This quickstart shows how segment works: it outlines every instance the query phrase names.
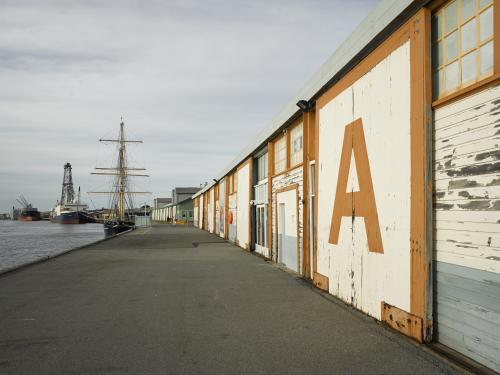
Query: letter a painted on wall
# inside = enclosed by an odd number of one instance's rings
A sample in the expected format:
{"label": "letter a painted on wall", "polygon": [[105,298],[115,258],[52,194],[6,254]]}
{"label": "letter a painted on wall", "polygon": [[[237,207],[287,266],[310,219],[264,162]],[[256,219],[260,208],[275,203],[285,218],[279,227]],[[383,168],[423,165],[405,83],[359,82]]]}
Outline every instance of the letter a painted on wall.
{"label": "letter a painted on wall", "polygon": [[[341,222],[342,217],[363,217],[367,234],[368,246],[370,252],[383,253],[383,247],[370,169],[362,121],[358,119],[346,126],[345,130],[334,205],[329,238],[329,243],[334,244],[338,244]],[[354,155],[355,165],[358,178],[359,191],[346,192],[348,182],[351,160],[351,155]]]}

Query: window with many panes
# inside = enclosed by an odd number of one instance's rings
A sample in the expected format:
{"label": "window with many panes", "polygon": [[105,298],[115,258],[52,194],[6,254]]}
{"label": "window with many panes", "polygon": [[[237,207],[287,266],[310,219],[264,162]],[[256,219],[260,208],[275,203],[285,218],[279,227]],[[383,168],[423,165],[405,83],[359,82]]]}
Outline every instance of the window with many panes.
{"label": "window with many panes", "polygon": [[455,0],[447,3],[433,14],[432,21],[432,59],[433,81],[433,96],[437,98],[473,83],[493,73],[493,0]]}
{"label": "window with many panes", "polygon": [[303,127],[302,123],[292,128],[290,135],[290,146],[291,150],[290,159],[290,166],[292,167],[303,162]]}
{"label": "window with many panes", "polygon": [[266,153],[259,157],[258,156],[257,163],[257,177],[259,182],[264,180],[267,178],[268,174],[268,154],[266,151]]}
{"label": "window with many panes", "polygon": [[274,161],[275,171],[274,169],[275,174],[281,173],[282,172],[286,170],[286,158],[287,154],[286,135],[284,135],[276,141],[274,145]]}

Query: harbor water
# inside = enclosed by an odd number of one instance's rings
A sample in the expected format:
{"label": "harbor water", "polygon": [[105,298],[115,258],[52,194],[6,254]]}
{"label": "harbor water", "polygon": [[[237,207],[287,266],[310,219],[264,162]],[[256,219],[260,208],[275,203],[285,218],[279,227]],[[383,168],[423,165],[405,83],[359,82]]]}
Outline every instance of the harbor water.
{"label": "harbor water", "polygon": [[47,221],[29,222],[24,222],[5,220],[0,220],[0,273],[5,270],[44,258],[53,256],[74,248],[95,242],[104,238],[103,224],[60,225],[51,223]]}

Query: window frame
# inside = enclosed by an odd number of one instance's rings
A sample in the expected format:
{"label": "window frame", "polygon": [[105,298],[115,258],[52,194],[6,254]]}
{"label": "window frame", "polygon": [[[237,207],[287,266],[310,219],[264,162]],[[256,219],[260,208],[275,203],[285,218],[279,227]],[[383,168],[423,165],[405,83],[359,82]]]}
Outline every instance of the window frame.
{"label": "window frame", "polygon": [[[290,128],[289,134],[290,140],[290,151],[289,149],[290,157],[290,164],[288,168],[292,168],[297,166],[303,163],[304,143],[304,126],[302,120],[298,123]],[[292,137],[295,130],[300,127],[301,128],[300,135],[301,142],[300,140],[301,145],[300,150],[295,154],[300,156],[300,160],[295,162],[294,163],[293,156],[294,156],[293,151],[293,141],[294,141]]]}
{"label": "window frame", "polygon": [[[285,172],[288,168],[287,162],[288,158],[288,142],[287,140],[288,136],[286,132],[285,133],[276,138],[273,142],[273,152],[274,156],[273,160],[274,170],[274,175],[276,175]],[[280,166],[283,162],[283,167],[279,170],[277,169],[278,163],[278,151],[283,151],[284,149],[284,153],[283,158],[279,160]],[[281,141],[284,146],[279,149],[277,148]]]}
{"label": "window frame", "polygon": [[[441,35],[435,38],[432,25],[430,31],[431,71],[433,107],[439,105],[446,101],[461,95],[498,78],[498,47],[495,41],[496,24],[496,20],[499,16],[495,13],[495,4],[499,4],[497,0],[492,0],[491,3],[481,8],[479,0],[474,0],[475,4],[475,9],[473,14],[464,20],[461,19],[462,4],[462,0],[440,1],[431,6],[431,26],[437,14],[441,13],[440,17],[441,27]],[[442,71],[445,77],[444,70],[449,66],[456,62],[458,63],[457,73],[458,85],[452,89],[446,89],[446,79],[437,83],[444,86],[442,93],[436,92],[435,75]],[[473,78],[464,83],[462,80],[462,62],[464,57],[471,53],[476,53],[476,72]],[[492,35],[481,41],[480,38],[480,15],[492,8],[493,16],[493,31]],[[476,22],[475,29],[475,42],[474,46],[465,51],[461,51],[462,43],[462,28],[470,22]],[[486,73],[481,73],[481,65],[480,54],[481,48],[491,42],[493,43],[493,65],[491,70]],[[445,37],[457,32],[457,55],[448,62],[445,58]],[[447,32],[445,30],[445,10],[455,2],[457,9],[457,24]],[[441,56],[441,61],[435,66],[435,54],[438,49],[434,47],[440,42],[442,43]],[[438,75],[437,80],[441,80]]]}

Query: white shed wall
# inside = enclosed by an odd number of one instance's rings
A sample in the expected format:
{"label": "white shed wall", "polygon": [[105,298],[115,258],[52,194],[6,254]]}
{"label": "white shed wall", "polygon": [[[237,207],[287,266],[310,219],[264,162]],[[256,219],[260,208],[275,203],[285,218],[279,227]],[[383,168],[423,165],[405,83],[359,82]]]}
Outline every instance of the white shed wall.
{"label": "white shed wall", "polygon": [[[318,231],[317,236],[318,272],[329,277],[330,292],[372,316],[381,319],[381,300],[406,311],[410,311],[410,45],[408,41],[389,55],[369,72],[336,97],[319,111],[319,136]],[[363,217],[342,217],[338,245],[328,243],[345,127],[359,118],[362,119],[384,253],[369,252]],[[356,169],[352,161],[347,192],[357,191]]]}

